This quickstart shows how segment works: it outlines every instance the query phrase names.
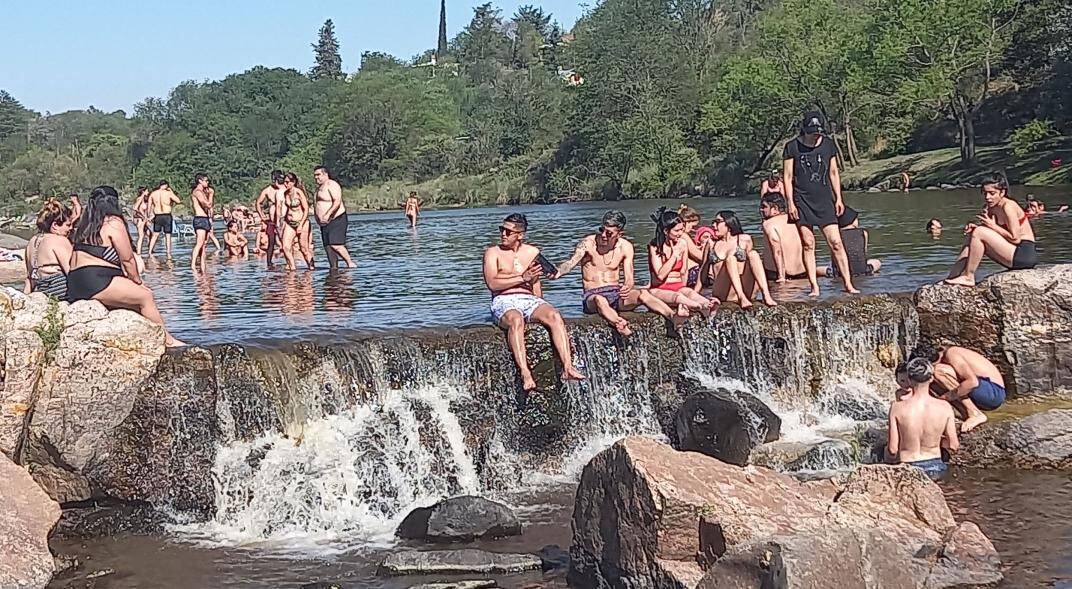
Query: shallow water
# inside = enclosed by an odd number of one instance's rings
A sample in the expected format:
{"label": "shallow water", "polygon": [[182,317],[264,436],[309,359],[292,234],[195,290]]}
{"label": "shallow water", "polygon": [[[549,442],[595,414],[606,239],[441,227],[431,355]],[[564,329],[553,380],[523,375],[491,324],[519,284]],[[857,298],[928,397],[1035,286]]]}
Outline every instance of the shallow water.
{"label": "shallow water", "polygon": [[[370,549],[323,558],[285,556],[268,548],[208,548],[157,538],[123,536],[87,542],[53,542],[54,547],[59,553],[80,555],[86,571],[112,569],[116,572],[98,580],[97,588],[185,589],[191,587],[247,589],[267,587],[294,588],[311,581],[336,581],[351,589],[402,589],[421,582],[442,581],[449,577],[418,577],[384,578],[375,576],[376,566],[389,549]],[[1001,588],[1038,587],[1072,588],[1072,524],[1066,516],[1072,512],[1072,486],[1067,473],[955,469],[951,478],[941,484],[956,519],[974,521],[991,538],[1003,560],[1006,578]],[[534,552],[549,544],[570,545],[573,485],[565,484],[514,500],[526,529],[521,537],[473,545],[501,552]],[[561,574],[532,573],[496,577],[504,588],[537,587],[566,587]],[[50,587],[67,587],[63,580],[56,580]],[[482,578],[478,574],[456,578]]]}
{"label": "shallow water", "polygon": [[[415,231],[411,231],[400,213],[357,214],[350,218],[349,248],[358,268],[330,276],[326,269],[291,272],[265,269],[263,260],[231,261],[210,254],[210,271],[194,276],[188,266],[192,239],[177,240],[173,264],[160,257],[150,260],[146,280],[154,289],[166,321],[178,337],[197,344],[276,339],[344,338],[351,333],[442,325],[460,326],[487,322],[489,297],[481,278],[482,249],[497,240],[497,227],[508,212],[524,212],[530,219],[529,241],[542,247],[550,259],[557,262],[568,257],[579,238],[595,229],[605,209],[621,208],[630,219],[627,234],[637,245],[637,283],[648,283],[645,245],[653,233],[649,215],[659,206],[677,206],[680,201],[625,201],[615,203],[593,202],[552,205],[428,211]],[[982,204],[977,191],[952,191],[847,195],[847,202],[861,213],[861,225],[870,231],[870,256],[883,259],[882,275],[858,280],[863,292],[904,292],[943,278],[963,241],[959,227],[972,218]],[[1072,228],[1072,216],[1053,213],[1035,221],[1043,264],[1072,259],[1072,241],[1065,236]],[[736,210],[746,230],[761,242],[757,200],[693,199],[686,202],[699,211],[706,225],[720,209]],[[567,316],[580,316],[580,273],[578,269],[562,280],[544,285],[547,299]],[[1072,200],[1069,187],[1031,188],[1051,205]],[[775,296],[787,300],[805,297],[807,284],[799,282],[777,288]],[[936,240],[922,230],[930,217],[939,217],[948,229]],[[838,285],[824,278],[825,296],[838,296]],[[819,245],[819,265],[830,263],[825,245]],[[984,263],[982,275],[999,269]],[[323,253],[315,243],[317,259],[323,264]]]}

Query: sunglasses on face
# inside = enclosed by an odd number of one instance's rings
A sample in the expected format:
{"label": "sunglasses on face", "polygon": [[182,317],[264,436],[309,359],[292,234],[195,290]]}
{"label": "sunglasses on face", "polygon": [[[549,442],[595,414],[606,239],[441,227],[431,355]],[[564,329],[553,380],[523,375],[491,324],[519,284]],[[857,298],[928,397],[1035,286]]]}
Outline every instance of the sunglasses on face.
{"label": "sunglasses on face", "polygon": [[611,227],[606,226],[598,228],[597,232],[607,238],[610,238],[622,235],[622,230],[617,227]]}
{"label": "sunglasses on face", "polygon": [[504,233],[511,234],[522,234],[523,231],[516,230],[503,226],[499,226],[499,230],[500,234]]}

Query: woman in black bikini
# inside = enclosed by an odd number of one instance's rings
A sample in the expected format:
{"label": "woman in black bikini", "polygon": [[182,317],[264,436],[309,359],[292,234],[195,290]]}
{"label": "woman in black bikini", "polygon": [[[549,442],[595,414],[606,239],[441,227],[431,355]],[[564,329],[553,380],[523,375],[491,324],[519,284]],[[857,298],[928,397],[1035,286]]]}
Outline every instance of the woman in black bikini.
{"label": "woman in black bikini", "polygon": [[288,270],[292,270],[296,268],[294,261],[293,249],[296,241],[309,270],[314,269],[314,265],[311,247],[311,232],[309,218],[309,205],[302,181],[296,174],[287,173],[284,180],[286,212],[282,235],[282,248]]}
{"label": "woman in black bikini", "polygon": [[[100,186],[93,190],[75,229],[73,237],[74,244],[68,276],[67,298],[71,302],[94,299],[110,309],[128,309],[138,312],[147,319],[163,326],[164,322],[156,305],[152,292],[142,283],[126,222],[119,204],[117,191],[112,186]],[[187,345],[172,336],[165,328],[165,345],[171,347]]]}
{"label": "woman in black bikini", "polygon": [[724,301],[735,299],[743,310],[749,308],[754,304],[750,301],[758,292],[763,294],[763,302],[769,306],[776,306],[776,302],[770,292],[761,257],[754,249],[752,238],[745,234],[734,212],[730,211],[720,211],[716,215],[712,223],[716,239],[709,247],[704,269],[712,287],[712,296]]}
{"label": "woman in black bikini", "polygon": [[1034,268],[1039,262],[1034,231],[1027,216],[1016,202],[1009,197],[1008,181],[1004,174],[995,173],[988,176],[982,183],[982,193],[987,206],[977,218],[977,222],[968,224],[965,228],[965,244],[945,283],[966,286],[976,285],[975,275],[984,255],[1008,269],[1016,270]]}
{"label": "woman in black bikini", "polygon": [[25,259],[27,270],[27,277],[24,289],[25,293],[40,292],[57,299],[66,300],[67,284],[67,275],[73,247],[68,236],[71,230],[73,212],[67,205],[55,199],[48,199],[37,216],[36,223],[39,232],[30,239],[25,250]]}

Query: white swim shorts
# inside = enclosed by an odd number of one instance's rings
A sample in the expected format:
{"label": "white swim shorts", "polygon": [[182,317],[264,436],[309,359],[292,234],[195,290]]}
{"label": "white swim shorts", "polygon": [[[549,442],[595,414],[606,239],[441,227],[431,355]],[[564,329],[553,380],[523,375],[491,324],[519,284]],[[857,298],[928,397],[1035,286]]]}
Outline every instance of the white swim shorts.
{"label": "white swim shorts", "polygon": [[497,325],[502,318],[508,311],[515,310],[521,313],[527,322],[532,314],[540,305],[547,304],[545,300],[530,294],[519,293],[513,294],[499,295],[493,298],[491,304],[491,313]]}

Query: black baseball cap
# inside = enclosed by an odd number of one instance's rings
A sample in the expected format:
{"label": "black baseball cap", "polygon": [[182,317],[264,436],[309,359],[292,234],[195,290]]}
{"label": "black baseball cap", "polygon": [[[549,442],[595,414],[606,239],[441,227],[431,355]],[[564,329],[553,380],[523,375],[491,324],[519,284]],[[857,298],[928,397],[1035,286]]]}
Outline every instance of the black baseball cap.
{"label": "black baseball cap", "polygon": [[826,124],[825,118],[820,111],[811,111],[804,114],[801,124],[801,128],[804,133],[810,134],[823,132]]}

